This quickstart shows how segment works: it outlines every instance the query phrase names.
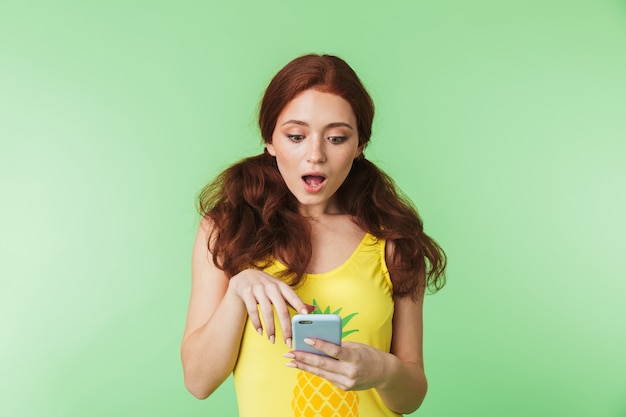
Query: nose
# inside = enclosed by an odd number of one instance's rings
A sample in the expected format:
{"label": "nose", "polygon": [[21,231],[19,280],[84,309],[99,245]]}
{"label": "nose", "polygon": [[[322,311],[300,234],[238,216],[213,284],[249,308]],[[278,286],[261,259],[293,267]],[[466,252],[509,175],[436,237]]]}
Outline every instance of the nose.
{"label": "nose", "polygon": [[326,156],[325,152],[323,139],[320,137],[313,137],[309,142],[307,157],[307,162],[312,163],[322,163],[326,161]]}

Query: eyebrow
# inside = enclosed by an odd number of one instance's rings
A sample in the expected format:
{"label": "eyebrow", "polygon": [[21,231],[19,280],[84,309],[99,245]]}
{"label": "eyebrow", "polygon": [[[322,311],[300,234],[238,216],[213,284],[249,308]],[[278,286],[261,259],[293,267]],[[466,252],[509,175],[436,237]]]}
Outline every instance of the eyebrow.
{"label": "eyebrow", "polygon": [[[352,130],[354,130],[354,129],[350,124],[342,122],[334,122],[325,126],[325,128],[344,127],[346,127]],[[289,124],[294,124],[304,126],[310,126],[306,122],[299,120],[292,119],[285,122],[280,126],[283,126]]]}

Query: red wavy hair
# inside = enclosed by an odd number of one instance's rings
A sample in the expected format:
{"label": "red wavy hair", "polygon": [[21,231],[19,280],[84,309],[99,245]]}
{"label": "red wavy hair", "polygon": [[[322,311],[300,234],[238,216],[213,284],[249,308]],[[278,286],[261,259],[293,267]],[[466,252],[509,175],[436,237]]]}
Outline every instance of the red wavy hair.
{"label": "red wavy hair", "polygon": [[[229,167],[203,189],[199,196],[199,212],[215,225],[208,246],[215,264],[230,276],[250,267],[264,267],[275,257],[281,260],[289,269],[280,277],[293,286],[301,284],[312,256],[309,222],[298,213],[298,203],[287,187],[277,168],[275,159],[266,150],[263,154],[247,158]],[[424,233],[423,224],[413,204],[398,191],[392,179],[362,155],[355,160],[348,176],[337,192],[338,202],[343,210],[354,217],[359,226],[379,238],[394,242],[393,257],[388,264],[395,297],[411,296],[415,298],[427,288],[433,293],[445,285],[446,255],[435,241]],[[346,62],[336,56],[311,54],[294,59],[279,71],[269,84],[262,99],[259,114],[259,125],[263,141],[270,143],[279,114],[286,105],[299,94],[309,88],[339,95],[350,103],[356,117],[360,144],[364,149],[370,139],[374,114],[373,102],[357,75]]]}

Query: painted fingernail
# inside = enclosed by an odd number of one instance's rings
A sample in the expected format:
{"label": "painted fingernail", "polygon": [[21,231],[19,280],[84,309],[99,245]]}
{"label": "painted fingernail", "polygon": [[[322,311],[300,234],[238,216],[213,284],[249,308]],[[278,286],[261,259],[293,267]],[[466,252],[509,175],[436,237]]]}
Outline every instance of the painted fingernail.
{"label": "painted fingernail", "polygon": [[295,355],[291,353],[288,352],[288,353],[283,354],[284,357],[290,359],[295,359]]}
{"label": "painted fingernail", "polygon": [[304,338],[303,341],[307,344],[311,346],[314,346],[315,345],[315,341],[312,339],[308,338]]}
{"label": "painted fingernail", "polygon": [[292,346],[292,340],[291,338],[287,338],[285,341],[285,343],[290,349]]}
{"label": "painted fingernail", "polygon": [[289,362],[284,365],[291,368],[297,368],[297,365],[292,362]]}
{"label": "painted fingernail", "polygon": [[262,328],[258,328],[257,330],[258,334],[262,336],[263,334],[263,330]]}
{"label": "painted fingernail", "polygon": [[270,342],[273,344],[275,343],[275,337],[276,336],[272,335],[269,337]]}

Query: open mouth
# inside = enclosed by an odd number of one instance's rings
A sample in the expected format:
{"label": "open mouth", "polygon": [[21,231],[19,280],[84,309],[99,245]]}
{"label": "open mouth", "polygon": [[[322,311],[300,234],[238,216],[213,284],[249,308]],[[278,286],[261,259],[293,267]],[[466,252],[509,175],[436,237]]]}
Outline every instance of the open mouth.
{"label": "open mouth", "polygon": [[326,179],[324,176],[312,175],[306,175],[302,177],[303,180],[309,187],[316,188],[320,186],[324,183]]}

